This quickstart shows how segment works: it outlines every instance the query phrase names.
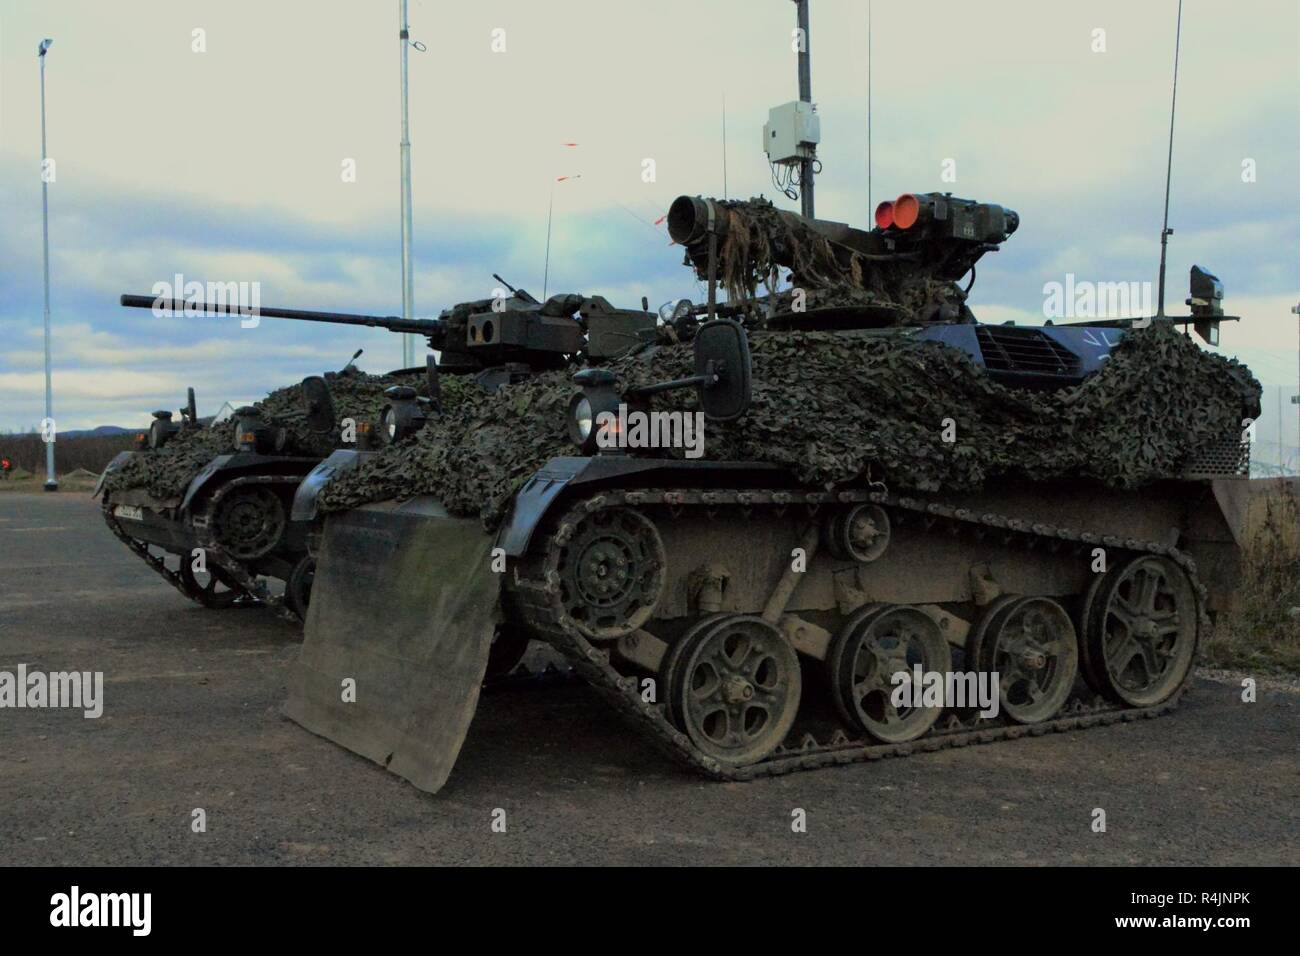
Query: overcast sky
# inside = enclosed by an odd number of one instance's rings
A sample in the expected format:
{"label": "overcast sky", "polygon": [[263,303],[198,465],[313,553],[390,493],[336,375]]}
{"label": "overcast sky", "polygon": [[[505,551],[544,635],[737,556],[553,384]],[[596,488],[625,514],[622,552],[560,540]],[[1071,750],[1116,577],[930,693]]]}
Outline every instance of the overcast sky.
{"label": "overcast sky", "polygon": [[[388,332],[263,320],[255,330],[218,318],[161,318],[118,307],[116,298],[181,273],[188,279],[260,282],[262,306],[400,313],[398,40],[396,0],[0,0],[0,430],[32,428],[43,417],[40,142],[37,42],[54,37],[47,64],[48,140],[57,178],[49,189],[56,418],[60,429],[143,422],[152,408],[177,407],[192,383],[203,413],[341,364],[361,346],[363,369],[381,372],[400,364],[400,338]],[[550,190],[556,204],[548,290],[598,293],[625,304],[701,294],[657,220],[679,193],[723,194],[723,101],[726,115],[726,192],[733,197],[763,194],[795,210],[772,186],[760,139],[768,108],[797,97],[790,0],[411,0],[412,36],[428,48],[410,55],[416,314],[492,293],[492,272],[541,294]],[[1158,262],[1176,0],[1100,2],[874,0],[872,54],[868,56],[866,0],[812,0],[813,95],[822,121],[818,216],[865,225],[873,202],[906,191],[946,190],[1019,210],[1021,230],[981,265],[971,304],[982,319],[1041,321],[1046,281],[1154,281]],[[1245,320],[1223,328],[1223,350],[1247,359],[1263,382],[1295,388],[1300,260],[1300,0],[1185,0],[1171,214],[1169,311],[1183,311],[1189,265],[1199,263],[1224,280],[1227,309]],[[867,194],[867,62],[873,82],[872,195]],[[947,159],[955,160],[956,183],[939,179]],[[655,182],[642,182],[644,159],[655,160]],[[343,180],[344,161],[355,160],[356,182]],[[505,52],[493,52],[494,30],[504,30]]]}

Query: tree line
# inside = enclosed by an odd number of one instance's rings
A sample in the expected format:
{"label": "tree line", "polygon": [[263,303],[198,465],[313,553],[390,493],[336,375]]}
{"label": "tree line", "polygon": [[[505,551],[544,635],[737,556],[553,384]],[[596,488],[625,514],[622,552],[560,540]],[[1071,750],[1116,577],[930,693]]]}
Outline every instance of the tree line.
{"label": "tree line", "polygon": [[[99,473],[118,452],[133,449],[135,431],[113,435],[90,435],[71,437],[59,437],[54,444],[56,476],[80,469]],[[0,458],[8,458],[15,468],[41,475],[45,472],[45,445],[38,432],[0,435]]]}

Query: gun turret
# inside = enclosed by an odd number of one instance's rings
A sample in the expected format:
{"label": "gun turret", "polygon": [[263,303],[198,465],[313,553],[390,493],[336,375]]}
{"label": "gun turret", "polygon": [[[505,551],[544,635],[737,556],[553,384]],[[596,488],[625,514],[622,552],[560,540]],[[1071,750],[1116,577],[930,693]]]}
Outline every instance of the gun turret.
{"label": "gun turret", "polygon": [[555,296],[543,304],[521,289],[508,298],[490,298],[458,304],[435,319],[404,319],[399,317],[249,306],[231,302],[200,302],[156,296],[123,294],[120,299],[121,306],[150,309],[163,314],[270,318],[369,327],[426,336],[430,349],[440,351],[439,371],[450,373],[473,373],[506,365],[517,365],[533,370],[561,367],[585,346],[584,329],[573,314],[585,300],[582,296]]}

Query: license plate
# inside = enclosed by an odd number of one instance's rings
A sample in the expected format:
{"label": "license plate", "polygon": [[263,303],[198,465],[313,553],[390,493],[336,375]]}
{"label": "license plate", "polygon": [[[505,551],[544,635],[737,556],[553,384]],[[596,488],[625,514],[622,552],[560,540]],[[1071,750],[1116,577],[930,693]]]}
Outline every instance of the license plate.
{"label": "license plate", "polygon": [[141,507],[121,504],[115,507],[114,512],[115,517],[125,519],[140,521],[144,521],[144,515]]}

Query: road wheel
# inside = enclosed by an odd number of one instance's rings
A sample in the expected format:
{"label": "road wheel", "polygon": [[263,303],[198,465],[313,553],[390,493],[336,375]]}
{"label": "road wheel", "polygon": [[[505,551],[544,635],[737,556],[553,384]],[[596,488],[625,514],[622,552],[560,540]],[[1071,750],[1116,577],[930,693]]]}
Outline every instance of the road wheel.
{"label": "road wheel", "polygon": [[946,675],[951,669],[951,651],[936,622],[914,607],[895,605],[869,605],[857,611],[831,645],[827,658],[833,702],[847,724],[883,742],[898,743],[918,738],[928,731],[938,718],[943,707],[895,706],[895,674],[902,672],[910,677],[918,664],[924,673]]}
{"label": "road wheel", "polygon": [[295,565],[286,584],[284,595],[285,604],[300,620],[305,622],[316,568],[315,558],[306,554]]}
{"label": "road wheel", "polygon": [[224,570],[214,567],[208,571],[196,573],[192,567],[192,561],[188,555],[182,555],[179,570],[179,574],[187,596],[204,607],[215,609],[229,608],[244,599],[251,603],[254,599],[243,590]]}
{"label": "road wheel", "polygon": [[762,760],[784,740],[796,718],[801,694],[801,673],[796,651],[776,628],[759,617],[727,613],[702,622],[680,638],[665,675],[671,702],[669,711],[680,728],[700,751],[728,766],[742,766]]}
{"label": "road wheel", "polygon": [[1134,707],[1154,706],[1170,698],[1182,684],[1192,666],[1198,638],[1199,622],[1198,600],[1190,580],[1176,563],[1162,556],[1145,555],[1133,559],[1107,573],[1085,607],[1087,655],[1098,688],[1108,697]]}
{"label": "road wheel", "polygon": [[1021,597],[1004,606],[992,617],[989,626],[974,628],[967,650],[968,668],[983,674],[998,673],[1000,707],[1011,719],[1024,724],[1040,722],[1056,715],[1069,696],[1078,671],[1078,644],[1075,630],[1065,609],[1054,600],[1044,597]]}
{"label": "road wheel", "polygon": [[680,728],[682,724],[681,717],[674,704],[675,698],[671,691],[675,681],[680,681],[679,672],[683,656],[681,652],[690,645],[691,638],[697,633],[706,629],[719,619],[726,617],[727,613],[713,613],[697,621],[670,646],[661,663],[657,682],[664,700],[666,714],[671,723]]}

